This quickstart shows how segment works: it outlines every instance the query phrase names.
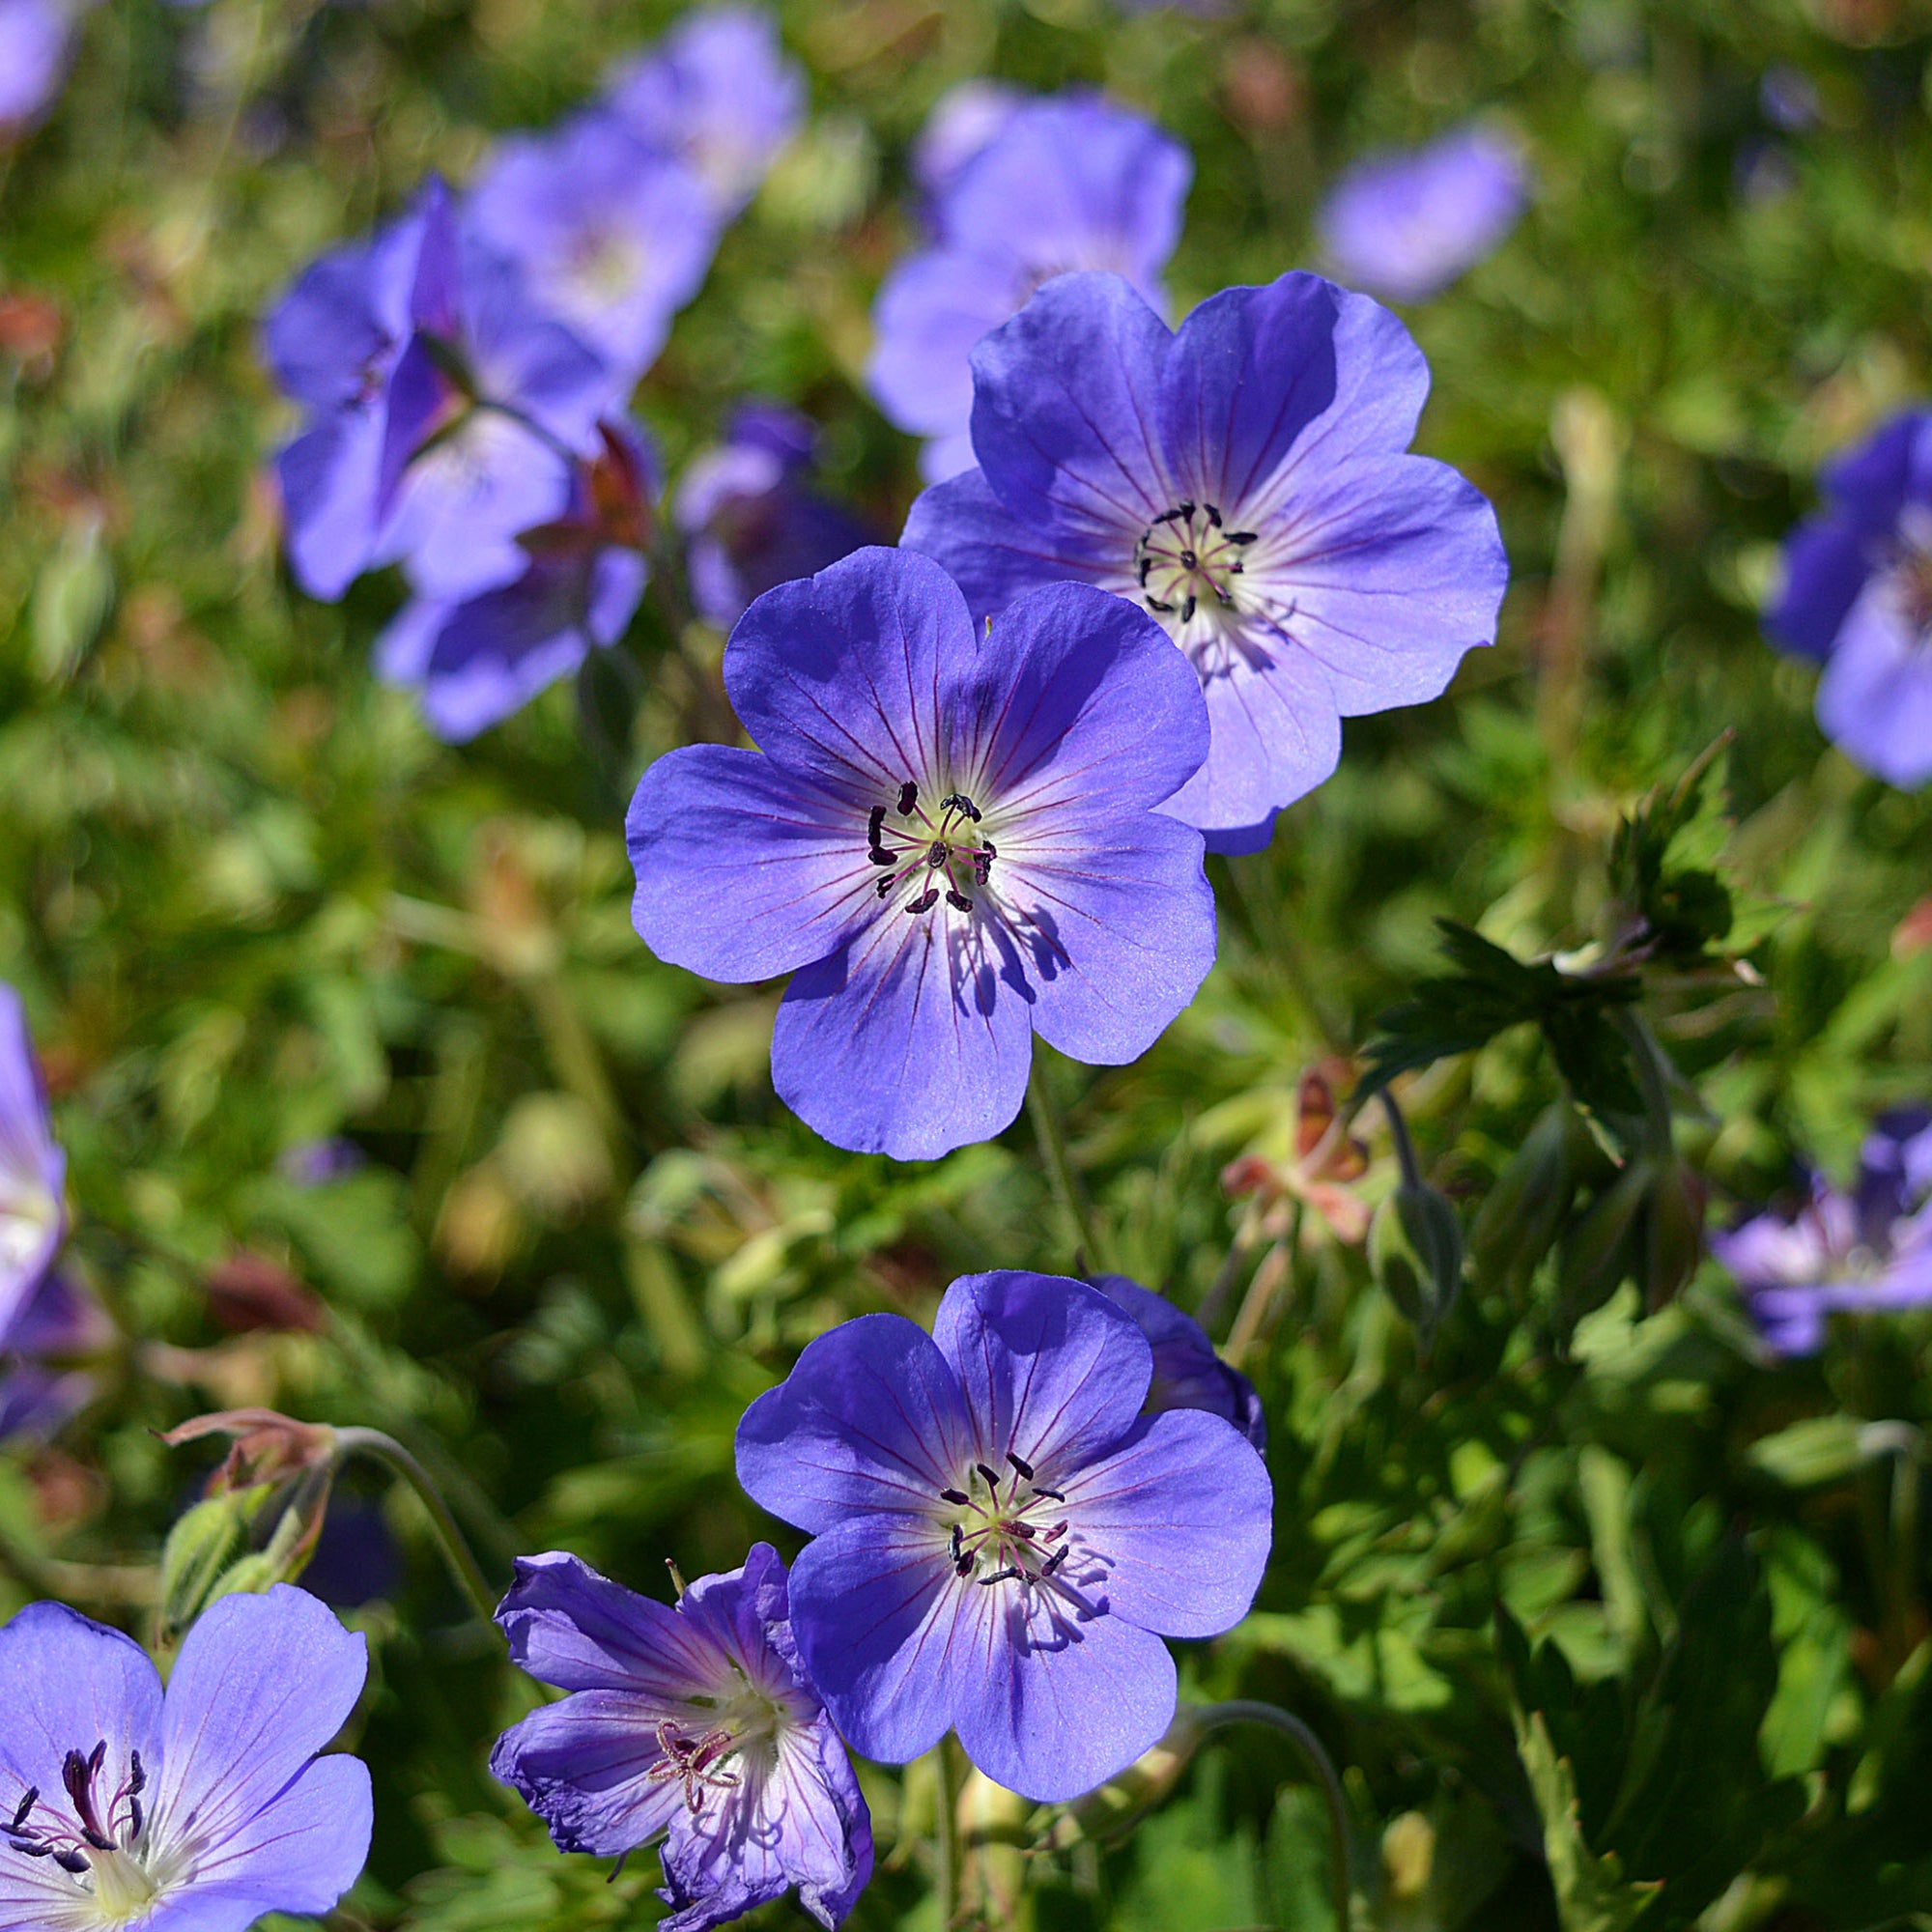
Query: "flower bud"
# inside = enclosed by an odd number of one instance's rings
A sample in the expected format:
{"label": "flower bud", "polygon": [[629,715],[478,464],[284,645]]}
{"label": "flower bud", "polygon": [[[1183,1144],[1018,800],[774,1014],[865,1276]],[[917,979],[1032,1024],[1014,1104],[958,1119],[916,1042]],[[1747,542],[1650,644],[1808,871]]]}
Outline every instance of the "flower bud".
{"label": "flower bud", "polygon": [[1478,1284],[1497,1284],[1515,1300],[1525,1292],[1539,1263],[1556,1241],[1577,1186],[1593,1170],[1609,1171],[1609,1165],[1573,1106],[1561,1099],[1545,1111],[1497,1179],[1477,1214],[1471,1233],[1471,1258]]}
{"label": "flower bud", "polygon": [[1436,1329],[1453,1306],[1461,1288],[1464,1252],[1462,1225],[1454,1208],[1440,1191],[1425,1183],[1401,1185],[1378,1209],[1369,1234],[1368,1255],[1374,1275],[1398,1310],[1416,1327],[1423,1352],[1426,1356]]}
{"label": "flower bud", "polygon": [[1644,1211],[1655,1176],[1655,1162],[1647,1156],[1632,1160],[1609,1187],[1565,1232],[1559,1256],[1555,1319],[1559,1336],[1566,1345],[1581,1318],[1605,1304],[1621,1282],[1634,1273],[1643,1263],[1645,1242]]}

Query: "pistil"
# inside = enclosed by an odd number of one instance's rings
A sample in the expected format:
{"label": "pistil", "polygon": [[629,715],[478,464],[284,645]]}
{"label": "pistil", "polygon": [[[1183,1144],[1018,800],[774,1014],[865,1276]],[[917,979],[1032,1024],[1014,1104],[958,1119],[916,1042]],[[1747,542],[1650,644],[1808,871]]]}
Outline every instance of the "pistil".
{"label": "pistil", "polygon": [[1142,533],[1135,550],[1135,573],[1148,609],[1163,616],[1177,616],[1182,625],[1191,621],[1202,602],[1210,600],[1219,609],[1235,608],[1235,580],[1244,573],[1243,552],[1258,539],[1255,531],[1228,530],[1219,505],[1184,499],[1155,519]]}
{"label": "pistil", "polygon": [[[1011,1580],[1031,1585],[1051,1579],[1068,1558],[1072,1546],[1066,1539],[1067,1520],[1035,1520],[1031,1515],[1042,1501],[1065,1505],[1065,1493],[1038,1480],[1030,1463],[1009,1450],[1006,1459],[1014,1472],[1009,1476],[983,1463],[976,1463],[964,1489],[950,1487],[940,1492],[941,1500],[973,1513],[970,1519],[956,1520],[950,1528],[950,1556],[956,1576],[988,1587]],[[984,1486],[984,1500],[977,1492],[975,1479]],[[993,1566],[980,1575],[982,1560]]]}

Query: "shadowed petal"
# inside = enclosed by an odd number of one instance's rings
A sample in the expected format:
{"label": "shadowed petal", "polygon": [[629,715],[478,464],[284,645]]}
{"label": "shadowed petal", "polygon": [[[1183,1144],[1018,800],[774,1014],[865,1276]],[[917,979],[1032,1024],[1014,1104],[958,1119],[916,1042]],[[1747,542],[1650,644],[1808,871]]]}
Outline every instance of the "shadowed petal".
{"label": "shadowed petal", "polygon": [[1340,718],[1326,670],[1303,654],[1284,647],[1272,661],[1258,666],[1243,662],[1206,680],[1204,690],[1211,724],[1212,750],[1201,772],[1162,808],[1169,815],[1206,831],[1210,838],[1219,827],[1247,828],[1313,789],[1334,772],[1341,751]]}
{"label": "shadowed petal", "polygon": [[531,1713],[498,1739],[490,1760],[493,1776],[517,1789],[547,1825],[559,1850],[611,1857],[645,1843],[686,1807],[682,1784],[675,1780],[649,1781],[648,1773],[662,1755],[654,1727],[662,1711],[655,1701],[627,1690],[586,1690]]}
{"label": "shadowed petal", "polygon": [[1055,1485],[1131,1429],[1147,1395],[1152,1369],[1150,1346],[1133,1321],[1094,1289],[1071,1279],[1014,1270],[960,1277],[949,1287],[935,1320],[934,1342],[957,1374],[975,1428],[977,1453],[1004,1474],[1009,1450],[1034,1466],[1041,1481]]}
{"label": "shadowed petal", "polygon": [[1232,1628],[1247,1611],[1264,1574],[1270,1546],[1272,1504],[1270,1480],[1260,1456],[1229,1421],[1201,1409],[1179,1407],[1144,1420],[1114,1453],[1083,1469],[1066,1484],[1068,1507],[1088,1544],[1112,1563],[1105,1587],[1114,1615],[1169,1636],[1205,1638]]}
{"label": "shadowed petal", "polygon": [[863,917],[881,918],[873,889],[878,873],[867,861],[864,813],[810,779],[795,776],[762,753],[709,745],[678,748],[647,769],[628,811],[627,839],[639,882],[632,915],[639,933],[661,958],[714,979],[733,982],[762,980],[825,957]]}
{"label": "shadowed petal", "polygon": [[662,1703],[710,1691],[718,1670],[717,1658],[676,1610],[610,1580],[571,1554],[554,1551],[516,1559],[514,1582],[496,1613],[515,1663],[541,1681],[565,1690],[611,1690]]}
{"label": "shadowed petal", "polygon": [[902,547],[936,558],[959,585],[977,625],[1004,611],[1019,596],[1032,589],[1069,579],[1096,582],[1126,595],[1133,588],[1131,538],[1122,550],[1121,534],[1111,526],[1102,534],[1069,528],[1057,522],[1026,523],[1004,505],[980,469],[971,469],[923,492],[914,502],[901,537]]}
{"label": "shadowed petal", "polygon": [[197,1903],[237,1902],[260,1914],[266,1910],[318,1916],[330,1910],[360,1874],[367,1857],[373,1823],[371,1777],[364,1764],[348,1755],[331,1755],[309,1762],[278,1795],[213,1845],[195,1864],[189,1896]]}
{"label": "shadowed petal", "polygon": [[[873,1315],[858,1318],[809,1344],[786,1381],[753,1402],[739,1424],[736,1447],[738,1479],[754,1501],[774,1515],[810,1532],[831,1531],[856,1512],[929,1512],[971,1458],[973,1437],[956,1377],[931,1337],[900,1316]],[[794,1569],[790,1588],[795,1622],[799,1573]]]}

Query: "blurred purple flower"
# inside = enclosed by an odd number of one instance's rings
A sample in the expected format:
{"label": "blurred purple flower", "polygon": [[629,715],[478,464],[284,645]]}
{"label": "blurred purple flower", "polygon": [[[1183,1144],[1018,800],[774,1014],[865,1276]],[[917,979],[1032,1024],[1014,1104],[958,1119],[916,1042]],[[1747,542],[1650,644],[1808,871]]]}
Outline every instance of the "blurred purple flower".
{"label": "blurred purple flower", "polygon": [[0,981],[0,1347],[47,1276],[68,1232],[63,1198],[67,1159],[53,1139],[45,1089],[19,996],[10,985]]}
{"label": "blurred purple flower", "polygon": [[572,465],[569,497],[559,517],[517,534],[514,576],[465,597],[418,597],[407,605],[377,640],[376,663],[384,680],[417,690],[431,728],[447,742],[464,742],[517,711],[541,691],[577,668],[592,648],[607,648],[623,636],[648,581],[649,499],[655,493],[654,463],[634,431],[606,424],[598,459]]}
{"label": "blurred purple flower", "polygon": [[1210,850],[1247,851],[1266,843],[1274,814],[1329,777],[1340,755],[1342,719],[1430,699],[1446,688],[1466,650],[1492,641],[1508,568],[1492,507],[1450,467],[1406,452],[1430,383],[1427,365],[1405,327],[1373,300],[1308,274],[1292,273],[1265,287],[1227,289],[1195,310],[1174,333],[1118,275],[1058,278],[974,351],[973,441],[981,467],[926,491],[914,505],[901,542],[945,563],[980,621],[1032,586],[1073,578],[1151,610],[1200,675],[1214,734],[1207,764],[1162,810],[1205,831]]}
{"label": "blurred purple flower", "polygon": [[1166,1298],[1122,1275],[1096,1276],[1092,1284],[1132,1319],[1151,1344],[1153,1364],[1152,1380],[1145,1408],[1151,1414],[1180,1408],[1200,1408],[1233,1423],[1259,1453],[1266,1450],[1266,1426],[1259,1395],[1247,1378],[1222,1360],[1200,1323]]}
{"label": "blurred purple flower", "polygon": [[134,1927],[172,1932],[239,1932],[271,1911],[315,1917],[329,1912],[360,1873],[372,1834],[371,1784],[366,1767],[349,1755],[317,1756],[353,1711],[366,1677],[366,1646],[310,1595],[281,1584],[261,1595],[232,1594],[207,1608],[186,1634],[164,1694],[155,1665],[132,1640],[56,1603],[32,1603],[0,1631],[0,1800],[13,1823],[0,1837],[0,1924],[78,1932]]}
{"label": "blurred purple flower", "polygon": [[839,1924],[871,1876],[870,1817],[843,1747],[798,1659],[787,1618],[786,1569],[775,1550],[759,1543],[739,1571],[700,1577],[669,1608],[623,1588],[561,1551],[517,1560],[515,1582],[497,1613],[515,1662],[538,1680],[572,1693],[522,1719],[499,1739],[491,1757],[492,1773],[521,1793],[562,1851],[622,1856],[663,1834],[664,1932],[704,1932],[798,1888],[801,1905],[827,1928]]}
{"label": "blurred purple flower", "polygon": [[405,560],[412,583],[429,596],[454,597],[504,579],[516,568],[515,536],[562,514],[570,490],[569,452],[586,450],[595,420],[620,385],[600,356],[536,306],[516,266],[461,232],[444,185],[432,180],[411,213],[366,244],[324,257],[284,298],[267,325],[269,356],[285,390],[313,411],[311,425],[278,458],[293,568],[310,594],[332,599],[371,565]]}
{"label": "blurred purple flower", "polygon": [[1766,621],[1772,637],[1787,650],[1824,664],[1815,704],[1821,728],[1857,764],[1895,786],[1913,790],[1932,780],[1932,411],[1917,409],[1893,416],[1864,442],[1827,468],[1822,478],[1825,508],[1800,526],[1785,543],[1785,587]]}
{"label": "blurred purple flower", "polygon": [[960,1278],[945,1293],[931,1337],[904,1318],[876,1314],[846,1321],[809,1345],[785,1382],[751,1405],[736,1435],[739,1481],[761,1507],[813,1535],[793,1568],[790,1607],[801,1653],[840,1732],[865,1755],[903,1763],[931,1748],[951,1727],[980,1771],[1017,1794],[1050,1803],[1073,1798],[1114,1776],[1157,1741],[1175,1716],[1177,1673],[1161,1636],[1208,1637],[1232,1628],[1247,1611],[1269,1553],[1271,1487],[1260,1456],[1223,1418],[1189,1407],[1145,1416],[1152,1354],[1139,1327],[1105,1297],[1080,1282],[1012,1270]]}
{"label": "blurred purple flower", "polygon": [[837,1147],[926,1160],[1005,1129],[1025,1095],[1035,1035],[1088,1064],[1123,1065],[1143,1054],[1193,996],[1214,956],[1214,918],[1197,835],[1155,809],[1193,774],[1208,743],[1199,685],[1143,611],[1079,584],[1056,584],[1018,600],[988,632],[971,621],[959,590],[936,564],[908,551],[869,548],[757,600],[734,630],[724,657],[724,688],[759,752],[708,744],[673,750],[645,771],[627,818],[638,932],[661,958],[719,980],[745,982],[794,974],[776,1019],[771,1063],[779,1097]]}
{"label": "blurred purple flower", "polygon": [[532,298],[605,358],[620,390],[627,390],[656,358],[668,333],[672,317],[700,287],[716,247],[719,227],[708,189],[688,165],[644,147],[614,113],[602,110],[577,115],[552,133],[503,140],[466,198],[466,221],[488,246],[518,265]]}
{"label": "blurred purple flower", "polygon": [[1373,156],[1346,173],[1317,215],[1317,231],[1329,267],[1342,280],[1388,300],[1418,302],[1437,293],[1493,251],[1515,226],[1527,203],[1528,182],[1521,155],[1513,142],[1489,128],[1471,127],[1457,130],[1420,149]]}
{"label": "blurred purple flower", "polygon": [[898,428],[931,439],[921,462],[927,480],[938,481],[971,467],[972,348],[1014,313],[1041,284],[1067,270],[1103,270],[1119,272],[1155,305],[1165,305],[1159,277],[1178,240],[1192,165],[1186,151],[1146,119],[1095,96],[1080,94],[1016,105],[993,138],[960,170],[934,206],[935,243],[895,267],[882,285],[873,312],[875,342],[867,379],[879,407]]}
{"label": "blurred purple flower", "polygon": [[964,168],[1000,135],[1028,98],[1020,90],[995,81],[976,77],[953,86],[936,102],[913,147],[911,161],[913,176],[923,192],[934,202],[946,194]]}
{"label": "blurred purple flower", "polygon": [[59,1267],[47,1271],[0,1341],[0,1441],[19,1437],[47,1440],[94,1398],[99,1378],[81,1364],[111,1347],[117,1331],[94,1293]]}
{"label": "blurred purple flower", "polygon": [[1765,71],[1759,85],[1760,105],[1767,119],[1785,133],[1806,132],[1818,123],[1821,100],[1816,85],[1804,71],[1788,64],[1778,64]]}
{"label": "blurred purple flower", "polygon": [[806,87],[799,70],[783,57],[773,17],[758,8],[724,5],[700,9],[688,15],[653,48],[613,71],[605,95],[610,106],[645,147],[684,161],[705,182],[720,220],[730,220],[747,205],[778,155],[797,131],[806,112]]}
{"label": "blurred purple flower", "polygon": [[66,74],[72,48],[73,29],[71,9],[55,0],[0,0],[0,143],[34,127],[56,98]]}
{"label": "blurred purple flower", "polygon": [[1781,1355],[1809,1354],[1822,1348],[1831,1312],[1872,1312],[1932,1305],[1932,1114],[1913,1109],[1882,1118],[1863,1146],[1858,1181],[1850,1195],[1836,1190],[1820,1176],[1811,1177],[1809,1200],[1792,1216],[1768,1211],[1711,1240],[1712,1253],[1736,1278],[1769,1347]]}
{"label": "blurred purple flower", "polygon": [[727,632],[753,601],[779,583],[811,575],[876,538],[854,516],[815,493],[809,484],[816,429],[808,417],[776,404],[752,400],[734,411],[724,445],[700,454],[686,470],[675,498],[674,517],[686,538],[689,580],[694,603],[705,621]]}
{"label": "blurred purple flower", "polygon": [[367,1158],[356,1143],[340,1136],[296,1143],[283,1151],[276,1160],[277,1173],[302,1189],[325,1186],[361,1170]]}

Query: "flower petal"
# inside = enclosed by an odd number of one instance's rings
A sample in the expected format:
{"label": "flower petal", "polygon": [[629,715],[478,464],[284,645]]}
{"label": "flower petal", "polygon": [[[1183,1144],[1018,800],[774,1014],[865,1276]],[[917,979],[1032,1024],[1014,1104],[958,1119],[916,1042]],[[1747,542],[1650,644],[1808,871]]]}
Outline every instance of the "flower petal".
{"label": "flower petal", "polygon": [[[740,1422],[736,1439],[737,1472],[742,1486],[763,1509],[810,1532],[828,1532],[859,1512],[929,1512],[970,1460],[973,1438],[957,1378],[933,1340],[915,1324],[898,1316],[871,1315],[851,1320],[808,1345],[787,1379],[753,1402]],[[797,1569],[790,1581],[793,1621],[797,1621]]]}
{"label": "flower petal", "polygon": [[517,1790],[544,1821],[559,1850],[611,1856],[636,1848],[666,1829],[686,1806],[682,1784],[676,1779],[651,1781],[647,1775],[662,1755],[654,1727],[659,1714],[655,1701],[626,1690],[590,1689],[531,1713],[499,1738],[489,1760],[492,1774]]}
{"label": "flower petal", "polygon": [[1901,789],[1917,789],[1932,780],[1932,664],[1919,632],[1896,609],[1889,586],[1882,580],[1870,585],[1848,615],[1819,684],[1815,705],[1820,725],[1835,745],[1862,768]]}
{"label": "flower petal", "polygon": [[1199,1408],[1177,1408],[1146,1419],[1114,1454],[1068,1477],[1066,1509],[1088,1546],[1112,1564],[1106,1582],[1107,1603],[1115,1616],[1168,1635],[1200,1638],[1224,1633],[1245,1615],[1262,1578],[1271,1543],[1272,1491],[1265,1464],[1232,1423]]}
{"label": "flower petal", "polygon": [[716,980],[739,983],[768,978],[822,958],[838,946],[860,917],[877,914],[874,868],[867,861],[864,813],[809,779],[801,779],[762,753],[708,745],[680,748],[655,760],[640,781],[627,816],[627,840],[639,882],[632,915],[639,933],[660,957]]}
{"label": "flower petal", "polygon": [[722,1655],[676,1610],[609,1579],[570,1553],[554,1551],[516,1559],[513,1584],[497,1611],[497,1621],[505,1634],[513,1662],[542,1682],[566,1690],[610,1690],[666,1703],[711,1691],[726,1667]]}
{"label": "flower petal", "polygon": [[1063,1593],[1011,1585],[973,1590],[959,1620],[948,1659],[958,1736],[970,1759],[994,1781],[1038,1802],[1062,1802],[1080,1796],[1122,1770],[1157,1742],[1172,1721],[1178,1700],[1174,1661],[1158,1637],[1116,1615],[1080,1609]]}
{"label": "flower petal", "polygon": [[942,248],[913,256],[895,266],[881,284],[874,311],[874,349],[867,370],[867,384],[884,413],[898,428],[921,436],[945,436],[965,430],[974,405],[970,355],[977,342],[1013,314],[1025,283],[1009,252]]}
{"label": "flower petal", "polygon": [[914,502],[900,540],[902,547],[931,556],[944,566],[964,593],[976,625],[998,613],[1029,589],[1067,580],[1092,582],[1126,593],[1132,589],[1133,547],[1112,526],[1098,534],[1056,522],[1026,522],[1006,507],[980,469],[970,469],[924,491]]}
{"label": "flower petal", "polygon": [[[250,1907],[256,1916],[268,1911],[318,1916],[330,1910],[360,1875],[368,1854],[373,1823],[372,1782],[366,1766],[352,1756],[337,1753],[309,1762],[278,1795],[213,1845],[195,1864],[189,1895],[198,1903],[227,1901]],[[245,1917],[237,1925],[254,1922]]]}
{"label": "flower petal", "polygon": [[758,746],[791,773],[810,776],[855,801],[862,813],[876,803],[890,803],[906,779],[923,781],[939,768],[938,724],[955,680],[972,672],[980,648],[959,590],[937,563],[904,551],[867,545],[809,579],[782,584],[753,602],[733,633],[724,655],[724,678],[737,715]]}
{"label": "flower petal", "polygon": [[1821,663],[1830,658],[1843,624],[1864,588],[1883,546],[1879,539],[1847,515],[1828,514],[1802,525],[1785,545],[1783,588],[1764,621],[1775,639],[1790,651]]}
{"label": "flower petal", "polygon": [[934,1343],[957,1374],[974,1432],[976,1457],[1005,1473],[1009,1451],[1033,1465],[1041,1481],[1065,1489],[1079,1469],[1111,1447],[1133,1427],[1150,1387],[1152,1370],[1151,1347],[1132,1319],[1086,1283],[1022,1270],[959,1277],[948,1288],[935,1320]]}
{"label": "flower petal", "polygon": [[895,902],[846,947],[797,973],[781,1004],[773,1037],[773,1078],[779,1096],[826,1140],[850,1151],[883,1152],[900,1160],[929,1159],[1001,1132],[1020,1112],[1031,1063],[1031,1009],[1035,994],[1011,936],[991,919],[965,925],[945,915],[912,917]]}
{"label": "flower petal", "polygon": [[210,1847],[242,1829],[342,1727],[361,1692],[368,1668],[365,1638],[345,1630],[327,1606],[303,1591],[282,1584],[262,1595],[234,1595],[220,1599],[199,1617],[183,1644],[165,1697],[163,1767],[151,1811],[150,1836],[161,1847],[191,1837]]}

